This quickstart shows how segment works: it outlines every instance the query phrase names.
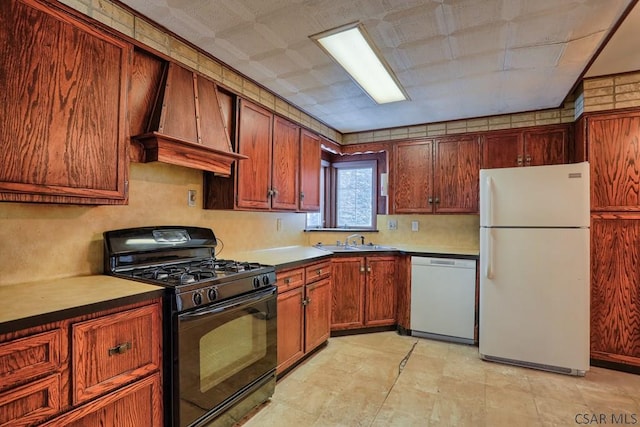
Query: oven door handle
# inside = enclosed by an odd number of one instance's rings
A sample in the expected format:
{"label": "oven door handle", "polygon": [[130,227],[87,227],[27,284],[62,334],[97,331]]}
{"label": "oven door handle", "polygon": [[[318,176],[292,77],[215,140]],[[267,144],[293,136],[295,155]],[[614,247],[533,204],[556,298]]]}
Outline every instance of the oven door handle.
{"label": "oven door handle", "polygon": [[197,319],[203,316],[219,313],[223,311],[244,306],[250,305],[269,298],[276,294],[277,287],[273,286],[248,298],[245,296],[239,297],[232,300],[228,301],[222,305],[218,305],[210,307],[206,307],[196,311],[181,314],[178,316],[181,321],[185,321]]}

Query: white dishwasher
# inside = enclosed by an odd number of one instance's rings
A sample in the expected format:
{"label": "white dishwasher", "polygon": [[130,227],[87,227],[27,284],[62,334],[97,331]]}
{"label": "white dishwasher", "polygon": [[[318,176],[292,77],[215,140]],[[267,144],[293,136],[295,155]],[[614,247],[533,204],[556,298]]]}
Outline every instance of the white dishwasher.
{"label": "white dishwasher", "polygon": [[474,343],[476,278],[476,261],[468,259],[422,257],[411,256],[411,299],[410,322],[411,334],[416,336],[472,344]]}

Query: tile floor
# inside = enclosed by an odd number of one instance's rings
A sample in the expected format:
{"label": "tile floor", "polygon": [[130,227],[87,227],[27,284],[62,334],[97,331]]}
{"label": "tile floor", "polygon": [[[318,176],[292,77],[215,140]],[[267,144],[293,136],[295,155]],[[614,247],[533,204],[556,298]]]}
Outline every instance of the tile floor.
{"label": "tile floor", "polygon": [[331,338],[327,346],[278,382],[275,393],[271,401],[245,423],[243,427],[277,427],[400,426],[506,426],[560,426],[640,424],[640,376],[594,367],[581,378],[480,361],[477,347],[396,335],[395,331],[335,338]]}

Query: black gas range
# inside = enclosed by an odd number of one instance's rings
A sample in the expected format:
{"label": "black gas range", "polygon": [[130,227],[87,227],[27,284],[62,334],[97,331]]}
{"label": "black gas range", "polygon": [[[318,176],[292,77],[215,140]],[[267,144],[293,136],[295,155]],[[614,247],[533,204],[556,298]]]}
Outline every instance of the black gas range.
{"label": "black gas range", "polygon": [[165,398],[166,425],[184,427],[232,425],[254,407],[270,397],[275,387],[276,347],[276,279],[274,267],[253,262],[216,259],[217,240],[213,231],[207,228],[186,226],[153,226],[108,231],[104,233],[104,269],[106,274],[166,287],[164,322]]}

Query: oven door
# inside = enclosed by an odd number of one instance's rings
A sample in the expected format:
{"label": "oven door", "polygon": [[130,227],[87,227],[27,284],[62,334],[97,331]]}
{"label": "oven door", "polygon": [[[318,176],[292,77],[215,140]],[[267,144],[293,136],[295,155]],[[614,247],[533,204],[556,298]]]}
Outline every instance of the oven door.
{"label": "oven door", "polygon": [[220,410],[233,401],[237,401],[238,395],[249,388],[268,373],[274,371],[277,363],[276,314],[276,287],[271,287],[265,290],[178,315],[178,345],[179,355],[178,362],[180,427],[189,426],[199,419]]}

